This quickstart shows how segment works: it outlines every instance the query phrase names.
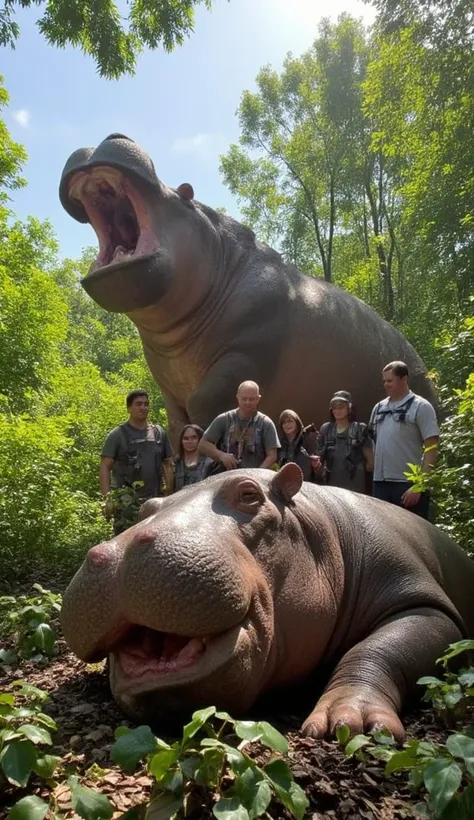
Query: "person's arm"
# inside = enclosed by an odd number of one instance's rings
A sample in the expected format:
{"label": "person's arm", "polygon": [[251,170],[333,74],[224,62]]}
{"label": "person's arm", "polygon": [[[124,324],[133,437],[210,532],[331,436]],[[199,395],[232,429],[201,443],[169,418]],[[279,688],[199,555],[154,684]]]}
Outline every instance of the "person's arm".
{"label": "person's arm", "polygon": [[364,460],[364,464],[366,472],[373,472],[374,468],[374,456],[372,442],[369,436],[369,429],[366,425],[362,425],[363,429],[363,436],[362,453]]}
{"label": "person's arm", "polygon": [[162,473],[165,487],[164,492],[166,496],[172,494],[174,487],[174,465],[172,457],[169,457],[162,460]]}
{"label": "person's arm", "polygon": [[220,461],[224,466],[226,470],[235,469],[237,466],[237,461],[233,455],[222,451],[217,448],[214,442],[219,441],[225,433],[226,426],[225,419],[225,414],[217,417],[205,431],[198,445],[198,452],[210,458],[215,461]]}
{"label": "person's arm", "polygon": [[278,451],[276,447],[268,450],[265,457],[264,461],[261,463],[260,468],[263,469],[268,469],[277,461],[277,457]]}
{"label": "person's arm", "polygon": [[281,446],[276,428],[274,422],[267,416],[263,421],[263,444],[265,455],[264,459],[260,465],[260,469],[269,469],[277,460],[278,454],[278,450]]}
{"label": "person's arm", "polygon": [[[422,472],[429,474],[434,467],[437,459],[439,439],[439,429],[434,409],[428,401],[419,406],[416,419],[423,441],[423,456],[421,466]],[[410,487],[403,495],[401,499],[403,505],[408,508],[415,506],[420,499],[421,493],[415,492]]]}
{"label": "person's arm", "polygon": [[110,486],[111,482],[110,479],[111,473],[114,463],[114,459],[110,457],[102,456],[99,469],[99,479],[100,491],[102,495],[106,500],[103,512],[106,519],[109,519],[113,511],[113,504],[111,500],[106,498],[110,491]]}

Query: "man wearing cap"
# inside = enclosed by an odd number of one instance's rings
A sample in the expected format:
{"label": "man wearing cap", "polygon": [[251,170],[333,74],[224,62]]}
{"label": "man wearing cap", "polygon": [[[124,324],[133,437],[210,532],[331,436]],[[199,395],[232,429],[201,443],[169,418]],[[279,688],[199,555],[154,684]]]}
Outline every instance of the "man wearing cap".
{"label": "man wearing cap", "polygon": [[383,382],[387,397],[375,406],[370,417],[369,428],[375,443],[375,456],[373,490],[373,495],[380,499],[403,507],[424,518],[428,518],[429,508],[429,492],[415,492],[405,474],[409,469],[409,464],[421,465],[422,472],[428,473],[433,469],[437,458],[439,438],[439,429],[434,408],[426,399],[413,393],[410,389],[408,383],[409,372],[406,363],[399,361],[394,361],[385,366],[382,373]]}
{"label": "man wearing cap", "polygon": [[[367,425],[356,421],[353,407],[351,394],[347,391],[342,390],[336,392],[331,399],[329,408],[331,421],[322,425],[318,442],[318,454],[322,465],[325,471],[325,477],[328,484],[361,493],[367,493],[367,478],[366,471],[370,472],[373,468],[373,455],[371,442],[369,437]],[[313,466],[317,466],[316,459],[312,458]]]}

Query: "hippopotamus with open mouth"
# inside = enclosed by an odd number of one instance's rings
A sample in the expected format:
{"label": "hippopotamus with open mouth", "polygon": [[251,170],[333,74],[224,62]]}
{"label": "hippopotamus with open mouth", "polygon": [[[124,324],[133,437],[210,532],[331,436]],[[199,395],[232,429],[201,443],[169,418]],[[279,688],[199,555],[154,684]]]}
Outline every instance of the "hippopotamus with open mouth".
{"label": "hippopotamus with open mouth", "polygon": [[320,424],[327,417],[329,397],[342,387],[352,392],[360,417],[365,419],[381,396],[381,370],[390,360],[401,359],[409,365],[411,388],[436,404],[436,396],[421,359],[399,333],[357,298],[319,279],[301,275],[292,265],[285,265],[278,253],[256,241],[252,230],[196,201],[191,185],[185,184],[173,190],[159,181],[150,157],[127,136],[112,134],[95,149],[86,147],[73,153],[65,165],[60,185],[60,200],[69,214],[79,221],[91,223],[99,239],[99,255],[82,283],[88,294],[106,310],[126,313],[137,326],[151,372],[161,386],[173,439],[189,421],[206,427],[216,415],[234,406],[236,389],[240,382],[254,379],[262,388],[262,410],[275,419],[289,405],[304,419]]}
{"label": "hippopotamus with open mouth", "polygon": [[134,718],[156,724],[159,719],[212,704],[236,714],[246,711],[263,692],[297,683],[322,666],[334,669],[327,687],[302,726],[305,733],[321,738],[344,722],[356,733],[378,725],[384,725],[400,740],[404,734],[398,713],[420,675],[430,674],[448,644],[474,633],[474,564],[442,531],[412,513],[352,492],[304,483],[298,465],[288,464],[277,473],[264,470],[239,470],[211,477],[168,498],[150,500],[143,506],[141,522],[109,542],[93,547],[65,593],[61,616],[66,642],[81,659],[92,662],[109,655],[111,691],[119,705]]}

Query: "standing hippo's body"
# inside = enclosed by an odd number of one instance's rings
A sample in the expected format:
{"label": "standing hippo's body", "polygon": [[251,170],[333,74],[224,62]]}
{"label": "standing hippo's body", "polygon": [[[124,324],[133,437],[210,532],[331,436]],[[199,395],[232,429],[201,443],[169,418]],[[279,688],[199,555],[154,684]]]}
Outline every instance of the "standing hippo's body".
{"label": "standing hippo's body", "polygon": [[205,426],[219,413],[233,406],[238,383],[252,378],[263,387],[262,410],[275,419],[289,405],[306,421],[322,422],[327,417],[329,396],[342,387],[352,393],[361,418],[367,418],[374,404],[381,398],[381,368],[396,358],[409,364],[411,388],[435,403],[435,394],[419,356],[400,334],[361,301],[321,280],[303,276],[294,267],[286,265],[275,251],[256,242],[253,233],[232,219],[194,201],[191,185],[172,190],[159,182],[150,158],[132,141],[120,135],[111,135],[95,149],[79,149],[69,158],[62,175],[59,195],[66,210],[77,220],[92,223],[101,244],[97,261],[82,283],[87,292],[107,310],[127,313],[139,330],[149,367],[162,389],[174,441],[184,423],[193,422]]}
{"label": "standing hippo's body", "polygon": [[397,713],[419,677],[430,672],[448,644],[474,632],[474,565],[458,546],[432,525],[406,511],[351,492],[302,483],[301,470],[290,463],[277,473],[261,470],[238,470],[211,478],[168,498],[152,500],[143,507],[144,520],[112,541],[93,548],[65,593],[61,616],[66,640],[80,658],[91,661],[110,655],[111,689],[118,703],[134,717],[153,721],[174,711],[180,712],[211,704],[236,712],[246,711],[263,691],[301,681],[323,663],[335,669],[327,688],[303,726],[307,733],[320,737],[344,721],[356,732],[382,723],[400,738],[404,733]]}

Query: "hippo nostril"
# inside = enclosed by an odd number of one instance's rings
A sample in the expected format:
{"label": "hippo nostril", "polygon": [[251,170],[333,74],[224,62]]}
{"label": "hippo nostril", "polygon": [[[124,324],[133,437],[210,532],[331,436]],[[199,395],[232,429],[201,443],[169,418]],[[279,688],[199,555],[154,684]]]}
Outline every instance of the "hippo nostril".
{"label": "hippo nostril", "polygon": [[116,551],[115,546],[109,542],[105,542],[91,548],[88,553],[88,561],[95,567],[106,565],[110,563],[114,560]]}

